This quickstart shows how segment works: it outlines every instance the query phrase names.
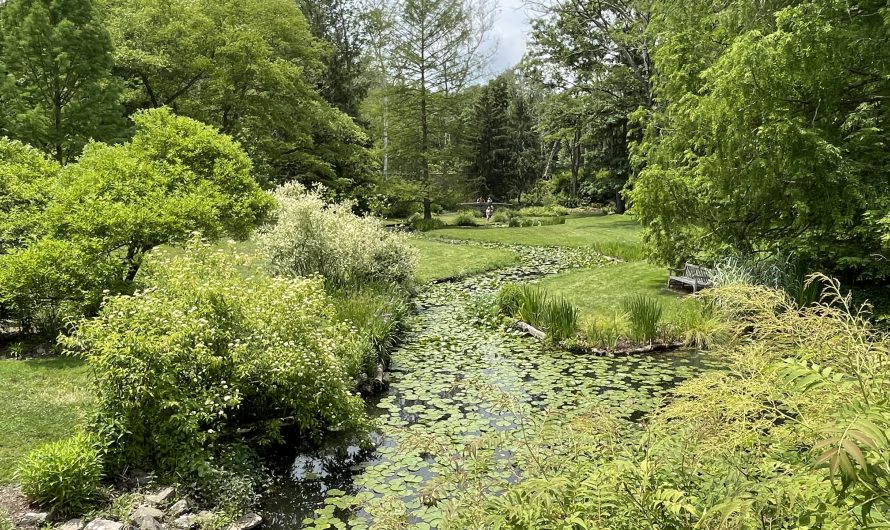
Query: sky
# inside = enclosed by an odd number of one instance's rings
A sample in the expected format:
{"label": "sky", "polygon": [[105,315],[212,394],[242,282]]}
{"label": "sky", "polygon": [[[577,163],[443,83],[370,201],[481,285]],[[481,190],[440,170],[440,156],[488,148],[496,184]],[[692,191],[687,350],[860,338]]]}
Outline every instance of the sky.
{"label": "sky", "polygon": [[513,66],[520,61],[526,49],[526,42],[530,27],[523,0],[499,0],[500,8],[493,25],[492,32],[492,39],[497,41],[497,48],[491,64],[492,73],[496,75],[504,70]]}

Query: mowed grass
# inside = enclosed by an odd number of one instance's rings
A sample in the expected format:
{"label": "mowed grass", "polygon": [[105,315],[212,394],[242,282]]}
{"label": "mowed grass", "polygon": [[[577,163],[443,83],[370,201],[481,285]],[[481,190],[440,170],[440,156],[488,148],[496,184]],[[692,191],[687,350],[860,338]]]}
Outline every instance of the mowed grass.
{"label": "mowed grass", "polygon": [[412,245],[418,252],[418,260],[416,272],[416,278],[419,283],[427,283],[434,280],[465,276],[507,266],[517,262],[518,257],[514,252],[504,249],[492,249],[462,244],[452,244],[416,238],[410,241]]}
{"label": "mowed grass", "polygon": [[667,273],[665,268],[642,262],[628,262],[572,271],[542,280],[539,285],[552,296],[563,297],[570,301],[580,311],[582,319],[597,318],[609,318],[614,314],[622,311],[621,304],[623,299],[638,294],[650,295],[663,301],[664,307],[664,317],[668,318],[676,313],[683,298],[681,294],[665,288]]}
{"label": "mowed grass", "polygon": [[597,247],[601,245],[605,247],[626,245],[639,247],[640,241],[641,227],[635,218],[627,215],[611,215],[609,216],[577,216],[567,218],[565,224],[557,225],[514,228],[506,227],[494,228],[488,227],[448,228],[429,232],[430,236],[446,238],[539,246]]}
{"label": "mowed grass", "polygon": [[19,463],[29,451],[44,443],[67,437],[80,425],[91,411],[93,400],[88,374],[88,367],[85,361],[68,357],[22,360],[0,360],[0,485],[10,482]]}

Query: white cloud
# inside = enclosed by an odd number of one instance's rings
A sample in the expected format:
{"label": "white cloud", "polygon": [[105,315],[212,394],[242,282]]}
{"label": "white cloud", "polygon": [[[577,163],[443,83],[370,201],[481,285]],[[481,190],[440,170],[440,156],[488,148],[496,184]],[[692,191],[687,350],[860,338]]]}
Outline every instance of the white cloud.
{"label": "white cloud", "polygon": [[518,63],[522,58],[526,50],[527,40],[530,29],[529,19],[523,0],[500,0],[500,8],[495,18],[490,39],[492,44],[497,46],[490,68],[493,77]]}

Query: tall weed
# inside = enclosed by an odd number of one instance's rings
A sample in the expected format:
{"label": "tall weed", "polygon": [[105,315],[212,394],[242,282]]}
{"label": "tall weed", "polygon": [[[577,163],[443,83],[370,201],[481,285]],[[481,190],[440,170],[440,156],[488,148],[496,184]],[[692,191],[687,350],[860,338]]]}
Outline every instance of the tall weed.
{"label": "tall weed", "polygon": [[639,294],[624,299],[621,304],[623,311],[627,314],[630,325],[630,332],[633,339],[639,342],[646,342],[650,343],[657,339],[664,310],[661,300],[647,295]]}

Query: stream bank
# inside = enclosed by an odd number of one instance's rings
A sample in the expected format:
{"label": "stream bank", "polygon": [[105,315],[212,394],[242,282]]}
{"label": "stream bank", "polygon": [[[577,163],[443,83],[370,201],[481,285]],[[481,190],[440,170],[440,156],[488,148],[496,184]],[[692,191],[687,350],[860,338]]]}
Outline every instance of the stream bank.
{"label": "stream bank", "polygon": [[443,505],[457,486],[452,477],[478,472],[479,449],[489,448],[484,471],[493,478],[489,494],[497,494],[505,484],[520,480],[523,471],[512,456],[530,417],[568,415],[595,405],[605,406],[630,422],[637,421],[660,404],[678,383],[718,364],[701,355],[690,351],[647,356],[616,358],[579,355],[550,349],[520,332],[494,325],[486,310],[495,291],[506,282],[528,281],[576,267],[608,262],[589,250],[511,246],[521,257],[521,265],[455,281],[432,285],[417,297],[418,312],[409,319],[405,341],[392,353],[390,389],[369,404],[380,425],[375,437],[376,451],[365,451],[355,444],[336,444],[310,454],[298,454],[284,459],[273,486],[264,498],[263,513],[267,528],[274,530],[305,528],[364,529],[388,516],[417,529],[437,528],[443,519]]}

